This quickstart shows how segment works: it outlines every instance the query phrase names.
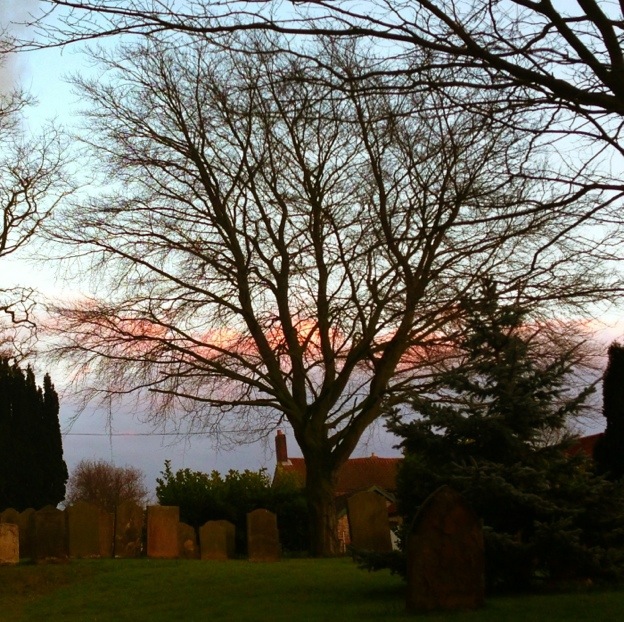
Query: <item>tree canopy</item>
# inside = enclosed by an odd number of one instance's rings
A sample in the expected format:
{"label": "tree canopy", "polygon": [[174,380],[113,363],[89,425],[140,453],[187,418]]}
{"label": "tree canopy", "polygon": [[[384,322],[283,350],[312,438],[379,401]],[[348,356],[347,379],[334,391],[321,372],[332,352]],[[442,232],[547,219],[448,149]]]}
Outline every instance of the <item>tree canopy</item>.
{"label": "tree canopy", "polygon": [[127,500],[131,500],[144,507],[148,500],[149,494],[144,481],[146,475],[139,469],[127,466],[120,467],[104,460],[92,460],[86,459],[80,461],[72,471],[67,484],[66,504],[70,505],[79,501],[84,501],[95,505],[109,512],[114,513],[119,504]]}
{"label": "tree canopy", "polygon": [[624,569],[623,510],[624,488],[595,475],[588,456],[568,454],[571,438],[565,431],[566,424],[579,413],[591,388],[575,392],[568,379],[577,353],[554,346],[527,320],[526,311],[516,305],[502,304],[491,286],[483,300],[473,305],[453,363],[436,375],[436,387],[429,396],[419,395],[413,403],[414,415],[394,416],[389,428],[399,435],[406,455],[398,475],[398,505],[409,521],[430,493],[444,483],[461,492],[483,521],[486,550],[486,572],[489,588],[522,589],[544,583],[583,578],[617,578]]}
{"label": "tree canopy", "polygon": [[[504,296],[543,302],[542,311],[602,297],[609,275],[596,267],[594,251],[601,231],[578,237],[574,228],[586,220],[588,196],[544,181],[544,165],[521,110],[510,112],[517,124],[455,106],[444,89],[393,90],[387,76],[375,73],[376,61],[354,45],[317,40],[314,64],[281,51],[281,42],[260,34],[222,50],[194,37],[145,40],[96,56],[107,78],[75,81],[88,106],[89,144],[100,163],[105,187],[100,196],[67,209],[55,237],[83,259],[89,256],[102,284],[93,300],[59,309],[60,356],[71,356],[106,395],[148,389],[155,398],[155,420],[166,422],[167,410],[221,439],[228,433],[266,432],[287,418],[305,458],[315,553],[335,550],[334,476],[368,427],[415,386],[464,310],[456,302],[475,289],[483,274],[496,279]],[[335,69],[354,76],[351,82],[335,84]],[[439,70],[424,53],[420,61],[436,76]],[[467,101],[471,93],[458,85],[455,95]]]}

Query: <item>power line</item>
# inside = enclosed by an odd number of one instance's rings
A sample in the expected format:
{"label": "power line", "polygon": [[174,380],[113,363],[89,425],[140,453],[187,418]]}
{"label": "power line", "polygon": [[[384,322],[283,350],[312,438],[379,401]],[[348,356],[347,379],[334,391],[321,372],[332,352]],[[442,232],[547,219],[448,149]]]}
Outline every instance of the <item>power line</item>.
{"label": "power line", "polygon": [[185,436],[200,435],[207,436],[211,433],[203,432],[165,432],[161,433],[153,432],[137,432],[115,433],[91,433],[71,432],[62,433],[62,436],[79,436],[102,437],[113,437],[150,436]]}

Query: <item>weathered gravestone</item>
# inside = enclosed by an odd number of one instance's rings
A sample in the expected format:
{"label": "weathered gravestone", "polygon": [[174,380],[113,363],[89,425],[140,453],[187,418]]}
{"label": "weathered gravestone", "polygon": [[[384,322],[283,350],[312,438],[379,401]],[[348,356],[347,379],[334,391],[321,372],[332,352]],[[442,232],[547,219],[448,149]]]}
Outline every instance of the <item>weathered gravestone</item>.
{"label": "weathered gravestone", "polygon": [[35,510],[32,508],[28,508],[19,514],[16,524],[18,525],[19,533],[20,558],[34,558],[34,520]]}
{"label": "weathered gravestone", "polygon": [[48,559],[65,559],[67,556],[67,544],[66,517],[64,512],[51,506],[47,506],[42,509],[34,513],[34,558],[38,561],[42,561]]}
{"label": "weathered gravestone", "polygon": [[138,505],[132,500],[127,500],[122,502],[117,506],[115,520],[114,557],[127,558],[140,557],[142,550],[142,538],[145,516],[144,509]]}
{"label": "weathered gravestone", "polygon": [[178,543],[179,555],[184,559],[199,559],[199,549],[197,545],[197,538],[195,530],[193,527],[185,523],[178,523]]}
{"label": "weathered gravestone", "polygon": [[0,524],[0,565],[10,565],[19,563],[20,554],[19,551],[19,530],[17,525],[12,523],[4,522]]}
{"label": "weathered gravestone", "polygon": [[265,509],[257,509],[247,514],[247,534],[248,556],[250,561],[279,561],[281,554],[281,550],[277,525],[277,518],[275,514]]}
{"label": "weathered gravestone", "polygon": [[383,553],[392,551],[392,543],[386,501],[381,495],[371,491],[364,491],[355,494],[348,498],[347,505],[351,545],[355,550],[365,550]]}
{"label": "weathered gravestone", "polygon": [[17,520],[20,513],[16,509],[12,508],[8,508],[0,513],[0,523],[6,523],[17,524]]}
{"label": "weathered gravestone", "polygon": [[218,521],[207,521],[200,529],[200,538],[201,560],[226,560],[234,557],[235,549],[235,525],[226,520],[220,520]]}
{"label": "weathered gravestone", "polygon": [[68,548],[69,556],[73,558],[91,558],[100,556],[100,509],[96,506],[83,501],[79,501],[66,509],[68,534]]}
{"label": "weathered gravestone", "polygon": [[178,527],[179,521],[179,508],[176,506],[151,506],[147,508],[147,553],[148,557],[170,559],[179,557]]}
{"label": "weathered gravestone", "polygon": [[408,538],[407,553],[407,608],[411,611],[422,611],[478,608],[484,604],[484,549],[482,528],[478,517],[457,492],[447,486],[443,486],[428,497],[415,518]]}
{"label": "weathered gravestone", "polygon": [[115,515],[104,510],[99,509],[99,556],[105,558],[109,558],[113,556],[114,542],[114,537]]}

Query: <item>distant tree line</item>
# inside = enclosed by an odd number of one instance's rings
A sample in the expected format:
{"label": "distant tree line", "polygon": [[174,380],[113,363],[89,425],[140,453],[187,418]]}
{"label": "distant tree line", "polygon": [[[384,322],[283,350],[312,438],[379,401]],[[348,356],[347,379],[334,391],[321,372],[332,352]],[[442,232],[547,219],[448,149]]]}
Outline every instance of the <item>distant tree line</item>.
{"label": "distant tree line", "polygon": [[6,358],[0,358],[0,509],[12,507],[19,511],[31,507],[38,509],[49,504],[55,506],[65,498],[65,489],[68,473],[63,454],[59,417],[59,399],[49,375],[45,375],[42,388],[37,386],[34,374],[30,367],[24,370]]}

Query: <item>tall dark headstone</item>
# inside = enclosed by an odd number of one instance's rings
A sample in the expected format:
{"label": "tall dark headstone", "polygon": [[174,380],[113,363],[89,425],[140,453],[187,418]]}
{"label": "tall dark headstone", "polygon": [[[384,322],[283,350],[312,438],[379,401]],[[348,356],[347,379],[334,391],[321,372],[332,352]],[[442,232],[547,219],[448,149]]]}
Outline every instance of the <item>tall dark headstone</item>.
{"label": "tall dark headstone", "polygon": [[132,500],[126,500],[119,504],[116,510],[115,521],[114,556],[118,558],[127,558],[140,557],[142,552],[142,536],[145,519],[145,513],[143,508],[138,505]]}
{"label": "tall dark headstone", "polygon": [[416,516],[408,538],[407,555],[407,608],[411,611],[449,610],[456,609],[474,609],[484,605],[484,549],[482,528],[478,517],[457,492],[447,486],[443,486],[429,496]]}
{"label": "tall dark headstone", "polygon": [[275,514],[265,509],[257,509],[247,514],[247,532],[248,556],[250,561],[278,561],[281,556],[281,550],[277,525],[277,518]]}
{"label": "tall dark headstone", "polygon": [[35,510],[32,508],[27,508],[18,515],[17,519],[17,523],[19,530],[20,554],[21,558],[28,558],[32,559],[34,556],[34,520]]}
{"label": "tall dark headstone", "polygon": [[386,501],[381,495],[371,491],[364,491],[355,494],[348,498],[347,505],[351,545],[355,550],[364,550],[382,553],[390,552],[392,548],[391,534]]}
{"label": "tall dark headstone", "polygon": [[46,507],[34,513],[34,558],[38,561],[44,561],[50,559],[67,559],[67,541],[66,518],[65,513],[62,511],[50,506]]}
{"label": "tall dark headstone", "polygon": [[199,548],[197,542],[197,536],[195,530],[192,526],[185,523],[178,523],[178,545],[180,557],[184,559],[199,559]]}
{"label": "tall dark headstone", "polygon": [[92,558],[100,556],[100,509],[96,506],[83,501],[79,501],[66,509],[68,534],[68,548],[69,556],[73,558]]}
{"label": "tall dark headstone", "polygon": [[99,509],[99,551],[100,557],[107,558],[111,558],[114,553],[115,514]]}
{"label": "tall dark headstone", "polygon": [[219,520],[217,521],[207,521],[200,529],[200,547],[202,560],[226,560],[234,557],[235,549],[235,525],[226,520]]}
{"label": "tall dark headstone", "polygon": [[179,507],[175,506],[148,506],[147,511],[147,557],[156,558],[171,559],[178,558],[180,553],[179,546],[178,526],[179,524]]}

